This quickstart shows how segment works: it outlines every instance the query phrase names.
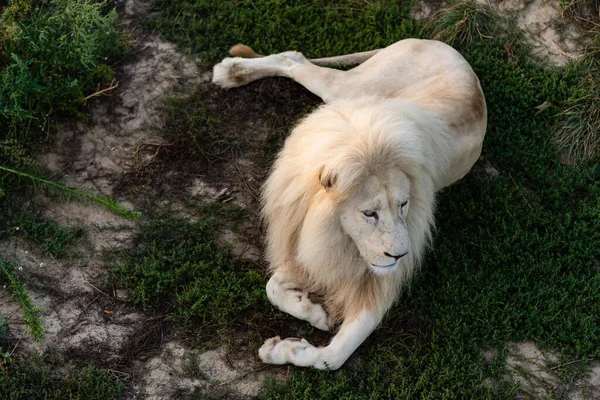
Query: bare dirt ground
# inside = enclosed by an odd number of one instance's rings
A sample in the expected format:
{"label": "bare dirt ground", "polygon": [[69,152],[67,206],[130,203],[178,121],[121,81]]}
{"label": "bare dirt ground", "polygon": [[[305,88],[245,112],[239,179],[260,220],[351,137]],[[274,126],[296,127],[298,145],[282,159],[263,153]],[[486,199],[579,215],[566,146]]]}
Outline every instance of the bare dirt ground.
{"label": "bare dirt ground", "polygon": [[[122,301],[128,294],[120,289],[110,292],[105,289],[107,267],[101,257],[103,248],[129,248],[139,230],[138,223],[125,220],[95,206],[76,203],[48,203],[46,214],[63,224],[81,224],[89,233],[89,243],[82,245],[78,256],[70,260],[58,261],[43,256],[39,248],[25,240],[0,243],[0,247],[25,280],[44,320],[46,338],[43,344],[36,343],[25,330],[18,305],[7,291],[0,288],[0,306],[21,351],[56,349],[69,360],[90,362],[109,371],[129,385],[127,398],[167,399],[193,394],[225,395],[229,398],[249,398],[257,395],[266,376],[282,377],[284,369],[262,366],[251,348],[236,343],[236,355],[232,357],[232,344],[202,353],[195,349],[182,332],[165,320],[165,316],[144,313]],[[210,82],[211,73],[196,60],[181,54],[159,35],[143,31],[138,24],[139,18],[148,16],[147,1],[141,0],[116,1],[122,23],[133,36],[133,54],[125,60],[119,73],[119,89],[112,96],[95,99],[90,107],[91,121],[67,123],[52,150],[39,159],[43,166],[62,175],[62,181],[69,185],[112,196],[133,209],[141,200],[132,194],[152,194],[151,198],[189,218],[194,219],[194,207],[181,198],[196,199],[197,205],[227,196],[245,207],[257,207],[256,189],[265,171],[245,154],[221,169],[220,175],[169,168],[159,168],[157,176],[144,175],[143,171],[148,165],[162,164],[170,143],[164,134],[167,98],[189,96],[196,84],[207,93],[207,101],[227,105],[234,113],[236,105],[227,101],[252,103],[249,98],[224,98]],[[559,25],[560,8],[553,2],[540,0],[528,1],[508,0],[489,4],[503,14],[510,15],[538,46],[534,53],[535,57],[547,57],[556,65],[563,65],[570,59],[580,57],[584,44],[576,39],[581,35],[578,27]],[[543,353],[532,343],[514,343],[508,359],[512,379],[520,381],[531,398],[557,397],[575,399],[600,398],[600,364],[592,363],[588,377],[570,386],[563,383],[553,368],[559,355]],[[259,263],[262,257],[255,227],[244,238],[231,232],[224,233],[223,239],[234,243],[238,254]],[[279,83],[256,84],[248,94],[268,102],[270,96],[277,97],[276,105],[291,101],[289,91],[278,92]],[[246,135],[266,142],[265,124],[272,123],[256,110],[256,119],[240,121]],[[423,4],[415,16],[424,19],[444,3]],[[131,181],[138,191],[123,190]],[[303,92],[304,100],[316,102]],[[256,221],[249,221],[247,226],[255,226]]]}
{"label": "bare dirt ground", "polygon": [[[523,399],[558,399],[587,400],[597,399],[600,394],[600,362],[592,362],[587,369],[589,373],[585,378],[567,384],[560,376],[559,369],[565,364],[560,359],[560,354],[541,350],[532,342],[508,343],[509,351],[506,360],[508,372],[507,380],[520,383],[521,392],[516,398]],[[489,362],[498,355],[495,350],[488,350],[483,355],[484,359]],[[489,378],[482,383],[488,387],[496,387],[498,383]],[[584,360],[574,360],[579,363]]]}

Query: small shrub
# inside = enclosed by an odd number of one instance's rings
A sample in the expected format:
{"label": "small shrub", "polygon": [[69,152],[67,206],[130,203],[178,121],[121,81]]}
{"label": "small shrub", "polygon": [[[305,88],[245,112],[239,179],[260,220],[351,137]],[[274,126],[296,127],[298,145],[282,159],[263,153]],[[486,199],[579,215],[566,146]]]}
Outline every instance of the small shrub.
{"label": "small shrub", "polygon": [[57,118],[65,114],[81,116],[87,96],[110,82],[114,73],[107,63],[124,50],[122,36],[115,22],[116,14],[114,10],[104,14],[103,9],[107,3],[87,0],[43,0],[37,1],[11,0],[0,17],[0,78],[0,140],[15,138],[27,147],[35,147],[38,142],[49,138],[56,125]]}

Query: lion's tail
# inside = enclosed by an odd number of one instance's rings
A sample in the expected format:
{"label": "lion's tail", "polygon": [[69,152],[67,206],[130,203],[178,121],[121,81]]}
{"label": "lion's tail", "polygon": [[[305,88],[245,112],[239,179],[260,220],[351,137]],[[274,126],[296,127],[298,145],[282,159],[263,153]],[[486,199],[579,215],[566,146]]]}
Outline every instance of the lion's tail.
{"label": "lion's tail", "polygon": [[308,60],[314,64],[321,66],[334,65],[353,65],[360,64],[364,62],[379,52],[382,49],[376,49],[376,50],[354,53],[345,55],[322,58],[314,59]]}
{"label": "lion's tail", "polygon": [[[308,60],[314,64],[322,66],[333,65],[353,65],[360,64],[367,60],[379,52],[382,49],[367,51],[338,56],[314,59],[310,59]],[[264,57],[264,55],[258,54],[248,46],[242,44],[238,44],[229,49],[229,54],[234,57],[251,58],[257,58]]]}

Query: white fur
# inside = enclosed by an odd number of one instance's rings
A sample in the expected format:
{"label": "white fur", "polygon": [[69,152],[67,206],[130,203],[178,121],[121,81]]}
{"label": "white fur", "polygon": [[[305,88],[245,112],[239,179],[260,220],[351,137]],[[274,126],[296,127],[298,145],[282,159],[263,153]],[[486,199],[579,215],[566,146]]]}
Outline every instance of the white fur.
{"label": "white fur", "polygon": [[[369,59],[349,72],[315,66],[298,52],[288,52],[254,59],[230,58],[215,66],[213,81],[224,88],[239,86],[267,76],[286,76],[292,78],[323,99],[327,103],[303,120],[293,131],[284,146],[263,189],[263,214],[267,223],[267,255],[273,275],[267,286],[268,299],[279,308],[322,329],[329,329],[334,322],[344,321],[328,347],[317,349],[305,340],[271,338],[260,348],[259,355],[263,362],[338,369],[375,328],[420,264],[434,221],[435,193],[463,177],[479,157],[487,123],[485,101],[477,78],[465,60],[452,48],[439,42],[410,39],[399,42],[376,52],[337,57],[332,60]],[[328,316],[321,305],[312,304],[306,292],[315,292],[323,296]]]}
{"label": "white fur", "polygon": [[322,306],[318,304],[314,304],[308,297],[308,292],[299,290],[296,283],[291,276],[283,271],[276,271],[269,280],[266,286],[267,295],[271,303],[283,311],[299,319],[305,320],[320,330],[329,331],[328,317]]}

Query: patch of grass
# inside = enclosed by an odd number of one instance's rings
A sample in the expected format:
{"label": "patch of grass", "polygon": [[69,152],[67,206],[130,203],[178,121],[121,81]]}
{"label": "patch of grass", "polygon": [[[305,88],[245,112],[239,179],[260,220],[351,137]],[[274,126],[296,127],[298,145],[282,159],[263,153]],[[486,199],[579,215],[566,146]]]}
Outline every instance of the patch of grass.
{"label": "patch of grass", "polygon": [[[116,12],[107,10],[108,1],[82,0],[9,0],[7,5],[0,8],[0,238],[21,234],[39,243],[44,250],[53,257],[67,256],[71,246],[83,236],[81,228],[64,228],[52,221],[41,217],[39,211],[28,209],[33,202],[23,200],[42,189],[63,199],[82,198],[101,204],[119,215],[136,219],[140,214],[126,210],[113,200],[104,196],[95,196],[63,185],[51,179],[38,167],[35,156],[42,146],[50,143],[63,117],[85,117],[84,111],[88,100],[113,82],[113,72],[110,63],[126,49],[124,37],[116,23]],[[5,358],[0,377],[0,397],[8,399],[107,399],[118,398],[123,389],[120,383],[105,373],[91,368],[70,371],[67,375],[61,375],[53,369],[63,365],[46,363],[46,359],[17,362],[8,365]],[[28,294],[25,285],[11,265],[0,259],[0,282],[11,290],[21,307],[27,327],[38,341],[43,341],[44,331],[38,311]]]}
{"label": "patch of grass", "polygon": [[[24,199],[39,191],[64,199],[80,198],[95,202],[124,217],[137,218],[140,214],[127,210],[107,196],[95,196],[63,185],[48,177],[38,166],[32,155],[55,129],[58,116],[62,114],[82,115],[87,95],[112,78],[112,71],[108,66],[109,60],[124,49],[120,32],[115,23],[116,12],[104,13],[106,2],[51,0],[11,0],[5,8],[0,9],[0,238],[22,235],[36,242],[52,257],[63,257],[69,254],[71,246],[83,238],[84,232],[80,227],[66,228],[42,216],[39,210],[35,210],[36,203]],[[3,280],[8,282],[24,311],[27,324],[37,340],[43,340],[43,330],[24,285],[17,277],[7,263],[2,262]]]}
{"label": "patch of grass", "polygon": [[241,42],[264,54],[293,50],[301,51],[309,58],[329,56],[378,48],[405,37],[419,35],[419,24],[406,17],[412,2],[350,0],[342,2],[336,0],[282,1],[263,0],[249,1],[196,0],[188,1],[152,0],[152,9],[161,13],[158,18],[148,22],[149,27],[160,30],[166,38],[198,53],[207,61],[215,61],[227,55],[227,50],[234,44]]}
{"label": "patch of grass", "polygon": [[[0,371],[3,371],[6,366],[12,362],[12,355],[10,351],[4,349],[0,345]],[[0,343],[2,343],[4,339],[8,339],[9,337],[7,332],[9,328],[4,315],[0,314]]]}
{"label": "patch of grass", "polygon": [[581,26],[584,34],[596,34],[600,32],[600,15],[598,12],[598,7],[599,5],[598,0],[562,0],[559,4],[563,16],[567,17]]}
{"label": "patch of grass", "polygon": [[85,104],[90,95],[112,79],[113,72],[107,63],[125,49],[123,37],[115,21],[116,11],[104,12],[106,1],[75,0],[10,0],[8,6],[0,10],[0,187],[5,201],[22,186],[22,181],[26,181],[36,190],[42,188],[69,198],[77,197],[95,202],[126,218],[138,218],[139,214],[125,209],[107,196],[95,196],[61,184],[47,177],[39,168],[31,155],[55,132],[60,115],[73,115],[82,116]]}
{"label": "patch of grass", "polygon": [[[154,202],[165,198],[176,199],[192,208],[198,208],[198,197],[190,197],[190,183],[200,179],[210,186],[227,190],[219,200],[227,205],[218,216],[231,221],[240,219],[240,215],[231,215],[234,211],[229,200],[241,198],[248,215],[256,217],[259,207],[259,195],[260,183],[264,180],[277,153],[295,122],[319,104],[318,98],[289,80],[278,79],[260,81],[243,91],[231,91],[215,90],[210,86],[203,85],[196,88],[188,98],[169,98],[169,111],[163,134],[166,145],[141,148],[137,155],[135,171],[125,176],[116,191],[124,196],[134,196],[146,204],[139,208],[152,210]],[[212,216],[215,208],[202,210]],[[146,154],[151,156],[151,161],[144,161]]]}
{"label": "patch of grass", "polygon": [[38,342],[42,342],[45,336],[45,332],[41,318],[38,314],[39,310],[34,304],[28,293],[25,285],[19,277],[14,272],[13,267],[1,259],[0,260],[0,283],[6,286],[12,291],[13,295],[19,303],[22,311],[26,326],[30,332]]}
{"label": "patch of grass", "polygon": [[0,231],[1,236],[3,232],[17,236],[22,236],[32,240],[38,244],[46,253],[55,258],[62,258],[68,256],[71,252],[71,247],[85,238],[85,230],[80,226],[64,227],[52,220],[43,217],[32,212],[25,212],[18,215],[14,221],[15,225]]}
{"label": "patch of grass", "polygon": [[205,380],[205,381],[209,380],[209,376],[205,372],[201,370],[199,365],[198,360],[197,354],[194,353],[189,356],[184,365],[184,373],[188,376],[194,379]]}
{"label": "patch of grass", "polygon": [[[61,258],[77,256],[76,245],[82,243],[86,243],[86,233],[83,227],[79,224],[64,226],[44,216],[42,211],[43,207],[36,200],[18,201],[19,197],[13,193],[9,198],[0,199],[0,240],[12,237],[22,237],[33,241],[48,255],[54,258]],[[25,196],[27,192],[21,191],[18,195]]]}
{"label": "patch of grass", "polygon": [[263,289],[265,282],[263,274],[253,269],[231,256],[229,249],[221,245],[215,232],[215,225],[209,218],[193,223],[175,220],[170,215],[150,221],[144,228],[136,249],[119,255],[124,261],[114,266],[112,273],[113,282],[118,286],[130,289],[129,300],[145,308],[168,313],[173,320],[179,321],[194,329],[200,340],[211,339],[216,329],[222,328],[236,319],[246,310],[266,304],[266,297]]}
{"label": "patch of grass", "polygon": [[31,240],[41,247],[44,252],[54,258],[63,258],[72,255],[73,246],[85,239],[85,231],[79,226],[65,227],[50,219],[43,216],[38,203],[33,200],[22,201],[14,192],[24,197],[28,192],[11,187],[12,193],[4,199],[0,199],[0,239],[5,239],[11,237],[23,237]]}
{"label": "patch of grass", "polygon": [[77,368],[67,365],[53,353],[45,353],[44,355],[34,357],[30,360],[23,360],[15,361],[7,366],[4,370],[0,370],[0,392],[5,400],[61,400],[65,399],[80,400],[105,400],[120,399],[125,387],[119,380],[102,370],[87,366]]}
{"label": "patch of grass", "polygon": [[600,53],[598,57],[587,57],[578,67],[582,76],[577,85],[578,94],[566,100],[557,116],[558,121],[553,130],[554,140],[570,162],[578,163],[584,160],[597,158],[600,152]]}
{"label": "patch of grass", "polygon": [[433,39],[440,40],[451,45],[457,42],[464,44],[470,44],[477,40],[485,37],[489,38],[498,27],[497,17],[487,4],[480,3],[475,0],[459,0],[444,8],[436,12],[428,21],[423,30],[430,31],[429,37]]}
{"label": "patch of grass", "polygon": [[597,125],[600,118],[600,97],[589,97],[594,95],[588,95],[588,96],[573,100],[570,107],[560,112],[558,116],[561,120],[554,133],[557,144],[565,153],[569,160],[577,160],[595,158],[600,152],[600,126]]}
{"label": "patch of grass", "polygon": [[6,333],[8,329],[8,325],[4,316],[0,314],[0,339],[4,339],[7,338],[7,333]]}
{"label": "patch of grass", "polygon": [[223,161],[225,153],[232,150],[232,146],[236,146],[235,135],[231,132],[224,132],[226,135],[218,135],[224,130],[218,130],[221,121],[205,106],[204,98],[200,92],[194,95],[189,99],[184,100],[180,99],[169,99],[169,115],[167,121],[172,135],[176,140],[176,144],[182,148],[188,148],[193,157],[202,157],[208,165]]}
{"label": "patch of grass", "polygon": [[560,356],[558,360],[555,362],[548,363],[548,368],[566,384],[572,387],[582,377],[589,373],[588,369],[590,360],[586,359],[576,359]]}
{"label": "patch of grass", "polygon": [[557,117],[557,121],[552,130],[554,140],[561,150],[565,162],[578,164],[585,160],[597,158],[600,153],[600,98],[600,90],[600,14],[598,10],[599,4],[597,0],[568,0],[560,2],[561,13],[565,20],[563,22],[564,26],[577,25],[580,33],[577,40],[585,47],[585,54],[582,60],[574,63],[569,67],[577,68],[580,76],[578,81],[574,86],[574,92],[566,101],[560,104],[560,111]]}

